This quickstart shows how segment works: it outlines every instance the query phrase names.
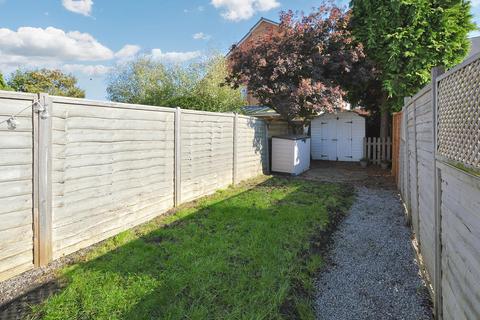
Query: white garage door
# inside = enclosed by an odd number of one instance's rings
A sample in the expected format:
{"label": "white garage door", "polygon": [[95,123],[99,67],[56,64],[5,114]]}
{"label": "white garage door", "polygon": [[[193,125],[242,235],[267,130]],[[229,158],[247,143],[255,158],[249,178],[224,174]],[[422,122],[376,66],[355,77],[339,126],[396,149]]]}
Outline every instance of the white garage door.
{"label": "white garage door", "polygon": [[365,119],[352,112],[345,112],[337,115],[333,114],[323,116],[313,120],[311,129],[312,137],[312,159],[317,160],[342,161],[358,161],[363,155],[363,140],[365,136]]}

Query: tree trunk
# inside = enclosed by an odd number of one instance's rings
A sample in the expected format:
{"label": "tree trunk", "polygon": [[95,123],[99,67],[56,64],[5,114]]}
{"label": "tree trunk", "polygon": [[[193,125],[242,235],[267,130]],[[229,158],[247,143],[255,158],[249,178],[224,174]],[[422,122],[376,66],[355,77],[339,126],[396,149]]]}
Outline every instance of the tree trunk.
{"label": "tree trunk", "polygon": [[389,112],[386,110],[382,110],[381,113],[380,132],[380,137],[383,138],[387,138],[389,135],[389,119],[390,121]]}
{"label": "tree trunk", "polygon": [[288,130],[288,134],[293,135],[299,134],[298,133],[298,128],[296,124],[292,121],[288,120],[290,121],[287,121]]}

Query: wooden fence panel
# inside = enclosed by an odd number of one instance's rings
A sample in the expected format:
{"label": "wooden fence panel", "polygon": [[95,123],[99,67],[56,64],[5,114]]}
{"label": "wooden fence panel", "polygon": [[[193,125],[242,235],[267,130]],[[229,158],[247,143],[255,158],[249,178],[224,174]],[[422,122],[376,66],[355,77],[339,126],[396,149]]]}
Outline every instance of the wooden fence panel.
{"label": "wooden fence panel", "polygon": [[204,195],[210,194],[233,183],[233,170],[234,114],[219,114],[193,111],[189,110],[182,110],[181,123],[181,202],[191,201]]}
{"label": "wooden fence panel", "polygon": [[401,126],[399,166],[400,170],[400,190],[412,219],[413,228],[419,245],[419,249],[428,278],[432,281],[434,308],[437,319],[480,319],[480,297],[477,290],[480,285],[480,219],[480,187],[479,152],[480,141],[479,128],[480,110],[479,97],[480,53],[442,75],[439,67],[432,70],[432,82],[405,103],[403,110],[405,124]]}
{"label": "wooden fence panel", "polygon": [[[264,121],[253,118],[224,113],[216,113],[139,105],[135,105],[51,96],[0,92],[0,219],[0,281],[89,246],[149,220],[182,203],[207,195],[232,184],[261,174],[268,170],[268,129]],[[6,121],[11,115],[21,112],[17,117],[20,122],[16,130],[8,130]],[[45,107],[47,112],[38,113],[37,107]]]}
{"label": "wooden fence panel", "polygon": [[268,170],[267,166],[268,162],[267,160],[268,152],[266,140],[267,138],[266,126],[264,121],[243,116],[239,116],[237,130],[238,137],[237,158],[238,163],[236,167],[236,175],[239,181],[245,180],[260,175]]}
{"label": "wooden fence panel", "polygon": [[174,109],[139,110],[120,105],[112,106],[86,102],[82,100],[66,99],[54,97],[53,102],[52,119],[53,127],[52,184],[53,212],[52,234],[53,242],[53,259],[68,254],[114,235],[122,231],[149,220],[173,206],[174,124]]}
{"label": "wooden fence panel", "polygon": [[414,231],[418,236],[419,230],[419,218],[420,220],[418,209],[418,178],[417,180],[418,174],[417,170],[418,166],[416,150],[416,141],[415,106],[413,101],[406,110],[407,114],[407,124],[408,144],[408,148],[407,152],[409,165],[408,164],[409,172],[409,187],[410,197],[409,195],[410,203],[410,212]]}
{"label": "wooden fence panel", "polygon": [[[21,273],[34,267],[33,249],[34,245],[34,204],[33,200],[34,188],[34,174],[33,161],[34,155],[33,132],[35,128],[32,103],[36,100],[36,95],[5,92],[1,92],[0,103],[0,155],[0,281]],[[15,114],[18,122],[16,129],[10,131],[6,121],[10,116]]]}
{"label": "wooden fence panel", "polygon": [[400,147],[402,118],[403,116],[402,112],[398,112],[393,114],[392,124],[392,166],[391,170],[392,174],[395,179],[397,185],[399,188],[400,178],[399,176],[400,172]]}
{"label": "wooden fence panel", "polygon": [[434,155],[433,154],[433,123],[432,125],[433,114],[432,93],[431,86],[428,86],[415,97],[416,129],[416,147],[417,175],[416,179],[417,183],[417,192],[418,222],[418,230],[417,237],[427,270],[430,277],[433,277],[435,266],[435,252],[429,248],[435,247],[435,216],[433,202],[434,204],[434,186],[432,177],[434,173],[433,164]]}
{"label": "wooden fence panel", "polygon": [[442,271],[443,315],[445,319],[480,319],[480,218],[480,179],[460,171],[452,166],[439,164],[442,173],[441,191],[442,235]]}

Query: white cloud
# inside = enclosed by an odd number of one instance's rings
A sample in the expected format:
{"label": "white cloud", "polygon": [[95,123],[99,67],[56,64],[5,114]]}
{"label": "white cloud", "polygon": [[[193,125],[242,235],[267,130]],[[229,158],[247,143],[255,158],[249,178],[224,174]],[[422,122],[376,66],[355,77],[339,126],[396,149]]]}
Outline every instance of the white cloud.
{"label": "white cloud", "polygon": [[5,74],[11,73],[18,69],[25,70],[31,70],[43,68],[52,69],[59,69],[65,72],[72,73],[80,73],[92,76],[104,75],[110,71],[111,67],[103,65],[94,64],[92,65],[86,64],[64,63],[63,61],[44,58],[19,56],[17,55],[4,55],[0,53],[0,70]]}
{"label": "white cloud", "polygon": [[476,7],[480,6],[480,0],[471,0],[472,7]]}
{"label": "white cloud", "polygon": [[106,74],[111,71],[112,67],[107,66],[103,65],[95,65],[73,64],[66,64],[62,66],[61,65],[61,69],[66,72],[71,73],[75,73],[77,72],[85,74],[91,76],[97,76]]}
{"label": "white cloud", "polygon": [[200,33],[196,33],[193,35],[193,39],[198,40],[207,40],[211,39],[211,36],[202,32],[198,32]]}
{"label": "white cloud", "polygon": [[248,19],[258,12],[263,12],[271,10],[280,6],[280,3],[276,0],[211,0],[211,4],[216,8],[223,8],[222,15],[225,19],[233,21],[239,21]]}
{"label": "white cloud", "polygon": [[76,13],[81,14],[86,16],[90,16],[92,9],[93,4],[93,0],[62,0],[62,3],[65,8],[70,11]]}
{"label": "white cloud", "polygon": [[200,51],[177,52],[162,52],[161,49],[152,49],[151,54],[147,55],[154,60],[155,60],[166,63],[181,63],[198,58],[202,55]]}
{"label": "white cloud", "polygon": [[91,76],[95,76],[102,75],[110,71],[111,67],[101,64],[96,64],[95,61],[104,61],[109,62],[124,59],[128,56],[136,53],[141,48],[131,45],[126,45],[116,53],[100,43],[91,35],[77,31],[68,32],[52,27],[44,28],[21,27],[16,31],[4,28],[0,28],[0,70],[4,73],[9,73],[14,71],[19,68],[25,70],[44,68],[57,69],[76,74],[85,74]]}
{"label": "white cloud", "polygon": [[23,56],[28,57],[49,58],[57,60],[75,60],[86,61],[107,60],[113,58],[114,54],[110,49],[100,43],[93,37],[89,34],[77,31],[67,32],[53,27],[43,28],[21,27],[16,31],[4,28],[0,28],[0,49],[2,54]]}
{"label": "white cloud", "polygon": [[127,44],[121,49],[117,52],[116,51],[115,56],[117,59],[124,60],[128,60],[136,56],[142,47],[135,45],[131,45]]}

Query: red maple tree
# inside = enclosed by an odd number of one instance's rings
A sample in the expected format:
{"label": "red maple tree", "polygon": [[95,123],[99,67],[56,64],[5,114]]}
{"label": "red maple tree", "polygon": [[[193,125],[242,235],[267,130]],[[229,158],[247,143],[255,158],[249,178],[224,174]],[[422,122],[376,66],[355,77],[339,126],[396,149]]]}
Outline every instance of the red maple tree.
{"label": "red maple tree", "polygon": [[349,29],[350,11],[329,3],[325,3],[309,15],[296,14],[291,11],[281,13],[279,28],[265,34],[262,38],[232,49],[230,56],[231,72],[225,82],[235,87],[245,86],[257,98],[261,104],[272,108],[291,124],[293,119],[300,118],[306,121],[322,112],[330,112],[342,105],[347,92],[345,88],[357,81],[363,81],[363,78],[368,77],[369,71],[365,63],[365,57],[362,44],[355,42]]}

